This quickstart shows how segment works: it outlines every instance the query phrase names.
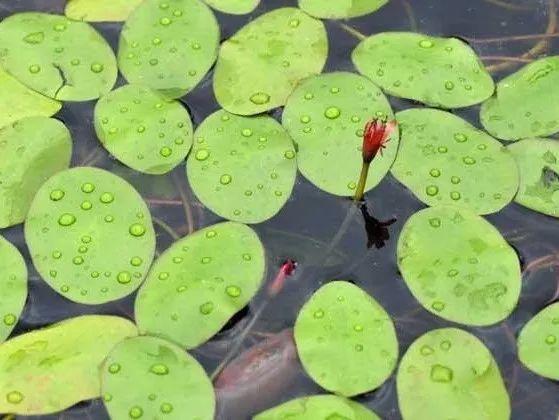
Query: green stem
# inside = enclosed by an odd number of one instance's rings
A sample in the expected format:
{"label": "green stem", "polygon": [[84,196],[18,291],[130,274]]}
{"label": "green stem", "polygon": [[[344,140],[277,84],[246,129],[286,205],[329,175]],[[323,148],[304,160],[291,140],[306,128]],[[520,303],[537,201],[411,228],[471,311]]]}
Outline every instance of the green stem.
{"label": "green stem", "polygon": [[339,26],[344,30],[355,37],[361,41],[366,39],[368,36],[360,32],[356,29],[346,24],[339,22],[338,21]]}
{"label": "green stem", "polygon": [[160,227],[170,236],[175,240],[178,240],[180,237],[169,225],[162,220],[156,217],[152,217],[153,222]]}
{"label": "green stem", "polygon": [[362,167],[358,185],[354,197],[354,201],[357,202],[361,202],[363,199],[370,166],[370,162],[365,162],[364,160]]}

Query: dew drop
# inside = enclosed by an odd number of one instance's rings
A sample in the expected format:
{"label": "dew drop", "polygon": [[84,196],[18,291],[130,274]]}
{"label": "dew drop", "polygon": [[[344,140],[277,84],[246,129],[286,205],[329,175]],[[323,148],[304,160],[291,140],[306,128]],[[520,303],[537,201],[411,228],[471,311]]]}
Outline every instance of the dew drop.
{"label": "dew drop", "polygon": [[131,258],[130,263],[131,265],[137,267],[141,265],[143,261],[141,257],[136,256]]}
{"label": "dew drop", "polygon": [[123,272],[119,272],[117,276],[117,281],[121,284],[129,284],[132,279],[130,272],[126,271],[121,271]]}
{"label": "dew drop", "polygon": [[165,414],[169,413],[173,411],[173,406],[169,403],[162,403],[160,407],[160,411]]}
{"label": "dew drop", "polygon": [[439,190],[437,186],[431,185],[427,187],[426,190],[427,195],[432,196],[433,196],[437,195]]}
{"label": "dew drop", "polygon": [[146,230],[144,226],[138,223],[134,223],[136,224],[132,224],[129,229],[129,232],[132,236],[139,237],[144,235]]}
{"label": "dew drop", "polygon": [[195,155],[196,160],[201,161],[207,160],[210,154],[208,150],[206,149],[201,149],[197,151]]}
{"label": "dew drop", "polygon": [[205,238],[213,238],[217,235],[215,231],[211,230],[207,232],[206,232],[205,236],[207,237]]}
{"label": "dew drop", "polygon": [[248,128],[246,128],[242,130],[241,134],[245,137],[249,137],[253,135],[253,133],[252,129]]}
{"label": "dew drop", "polygon": [[41,68],[39,65],[32,65],[30,66],[29,67],[29,72],[33,74],[38,74],[36,73],[40,72]]}
{"label": "dew drop", "polygon": [[459,184],[461,181],[460,177],[456,176],[452,176],[451,179],[451,183],[457,185],[455,184]]}
{"label": "dew drop", "polygon": [[220,177],[220,183],[224,185],[230,184],[232,182],[232,178],[231,175],[225,174]]}
{"label": "dew drop", "polygon": [[324,317],[324,311],[320,309],[314,312],[313,317],[316,319],[320,319]]}
{"label": "dew drop", "polygon": [[133,406],[129,411],[129,417],[133,419],[137,419],[143,416],[143,412],[142,408],[138,406]]}
{"label": "dew drop", "polygon": [[50,199],[53,201],[60,201],[65,195],[64,191],[59,189],[54,189],[56,190],[51,191],[50,195]]}
{"label": "dew drop", "polygon": [[457,142],[462,143],[467,141],[467,136],[465,134],[461,133],[456,133],[454,136],[454,138]]}
{"label": "dew drop", "polygon": [[440,312],[445,309],[445,305],[444,303],[439,301],[434,301],[431,306],[433,310],[438,311],[436,312]]}
{"label": "dew drop", "polygon": [[429,173],[430,173],[431,176],[436,178],[440,176],[441,175],[441,171],[438,169],[431,169]]}
{"label": "dew drop", "polygon": [[86,200],[87,201],[83,201],[80,206],[82,210],[91,210],[92,208],[92,204],[91,202]]}
{"label": "dew drop", "polygon": [[13,404],[18,404],[22,402],[24,398],[23,394],[18,391],[11,391],[6,395],[6,399],[8,403]]}
{"label": "dew drop", "polygon": [[58,220],[59,225],[64,226],[69,226],[73,225],[76,221],[76,217],[72,214],[68,213],[65,213],[60,216]]}
{"label": "dew drop", "polygon": [[430,377],[433,382],[443,383],[447,383],[452,381],[453,377],[453,373],[452,369],[442,365],[436,364],[431,367]]}
{"label": "dew drop", "polygon": [[158,375],[166,375],[169,373],[169,369],[166,364],[158,363],[153,365],[150,368],[150,372],[155,374]]}
{"label": "dew drop", "polygon": [[284,157],[287,159],[293,159],[295,156],[295,152],[291,150],[289,150],[284,153]]}
{"label": "dew drop", "polygon": [[108,372],[112,374],[114,374],[118,373],[121,369],[121,365],[117,363],[113,363],[108,366]]}
{"label": "dew drop", "polygon": [[271,96],[266,93],[262,92],[257,92],[250,96],[250,101],[255,104],[258,105],[262,105],[267,103],[270,101],[270,97]]}
{"label": "dew drop", "polygon": [[429,223],[432,227],[437,228],[441,226],[441,222],[440,218],[431,218],[429,221]]}
{"label": "dew drop", "polygon": [[450,194],[450,198],[455,201],[456,201],[460,200],[461,196],[461,194],[460,193],[456,191],[452,191]]}
{"label": "dew drop", "polygon": [[435,45],[434,44],[432,41],[425,39],[426,40],[422,40],[419,42],[419,46],[422,48],[431,48]]}
{"label": "dew drop", "polygon": [[295,28],[299,26],[300,24],[300,20],[298,19],[291,19],[289,22],[289,26]]}
{"label": "dew drop", "polygon": [[227,295],[235,298],[240,296],[241,294],[241,290],[238,286],[232,285],[228,286],[227,286],[225,290]]}
{"label": "dew drop", "polygon": [[162,17],[164,18],[161,18],[159,22],[160,22],[160,24],[164,26],[168,26],[171,22],[172,21],[168,18],[166,17]]}
{"label": "dew drop", "polygon": [[420,350],[420,354],[424,356],[426,356],[430,355],[434,353],[434,349],[431,347],[427,345],[423,345]]}
{"label": "dew drop", "polygon": [[327,108],[324,113],[325,117],[329,119],[334,119],[338,118],[341,114],[341,112],[339,108],[333,106],[328,108]]}
{"label": "dew drop", "polygon": [[161,156],[165,157],[169,157],[172,153],[172,151],[169,147],[165,146],[161,148],[159,152]]}
{"label": "dew drop", "polygon": [[200,304],[199,310],[201,314],[206,315],[210,314],[213,310],[214,309],[214,305],[213,302],[209,301],[201,305]]}
{"label": "dew drop", "polygon": [[476,160],[473,158],[468,156],[463,158],[463,162],[467,165],[472,165],[476,163]]}
{"label": "dew drop", "polygon": [[452,81],[446,81],[445,84],[445,89],[448,90],[453,90],[455,85],[454,84]]}
{"label": "dew drop", "polygon": [[548,335],[545,340],[546,344],[551,345],[555,344],[557,340],[556,336],[554,335]]}
{"label": "dew drop", "polygon": [[17,319],[15,315],[13,314],[6,314],[3,318],[3,323],[8,326],[10,326],[14,325]]}

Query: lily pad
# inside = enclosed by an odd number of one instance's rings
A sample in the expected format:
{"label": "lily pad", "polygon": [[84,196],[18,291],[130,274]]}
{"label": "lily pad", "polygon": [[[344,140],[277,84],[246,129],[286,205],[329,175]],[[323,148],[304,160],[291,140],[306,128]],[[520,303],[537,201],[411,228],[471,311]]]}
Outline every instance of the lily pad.
{"label": "lily pad", "polygon": [[136,321],[142,333],[158,336],[171,340],[187,348],[193,348],[203,343],[218,332],[234,314],[246,306],[261,286],[265,267],[264,249],[256,233],[248,226],[231,222],[225,222],[202,229],[176,242],[166,251],[155,262],[145,283],[139,291],[135,304]]}
{"label": "lily pad", "polygon": [[530,370],[544,377],[555,380],[559,380],[559,367],[557,363],[557,352],[559,348],[559,303],[554,303],[545,308],[537,314],[524,326],[519,335],[518,340],[518,352],[520,361]]}
{"label": "lily pad", "polygon": [[[354,195],[362,164],[363,128],[368,121],[374,118],[394,118],[390,105],[380,89],[369,80],[364,77],[349,72],[336,72],[308,78],[300,84],[289,98],[283,114],[283,123],[298,146],[297,162],[300,170],[307,179],[324,191],[341,196]],[[383,154],[376,157],[370,169],[366,190],[369,190],[378,184],[386,174],[394,161],[398,147],[399,136],[397,132],[391,138]]]}
{"label": "lily pad", "polygon": [[260,16],[242,28],[232,37],[222,44],[214,76],[214,92],[220,105],[229,112],[242,115],[252,115],[261,113],[283,105],[300,80],[312,75],[321,73],[326,61],[328,50],[328,41],[324,24],[320,21],[310,17],[298,8],[280,8]]}
{"label": "lily pad", "polygon": [[227,219],[247,223],[258,223],[273,217],[283,206],[290,196],[295,182],[297,167],[295,150],[292,141],[285,129],[271,117],[263,116],[252,118],[237,116],[221,110],[209,116],[198,128],[195,134],[196,142],[186,164],[188,180],[195,194],[210,210]]}
{"label": "lily pad", "polygon": [[70,133],[63,123],[55,119],[44,117],[28,117],[15,122],[0,129],[0,203],[0,228],[12,226],[23,222],[26,216],[33,197],[42,184],[52,175],[69,167],[72,151],[72,141]]}
{"label": "lily pad", "polygon": [[366,407],[360,404],[348,399],[334,395],[316,395],[294,399],[263,412],[253,417],[253,420],[280,420],[288,418],[292,420],[313,420],[324,419],[329,420],[340,419],[363,420],[380,420],[380,417]]}
{"label": "lily pad", "polygon": [[305,370],[314,381],[327,390],[346,397],[357,395],[376,389],[390,376],[396,365],[398,354],[398,343],[393,323],[390,317],[376,300],[358,287],[346,281],[335,281],[322,286],[305,304],[299,313],[294,328],[294,335],[298,353]]}
{"label": "lily pad", "polygon": [[46,97],[30,89],[6,72],[0,66],[0,109],[3,111],[0,114],[0,128],[8,125],[22,118],[34,116],[42,116],[49,117],[57,113],[61,107],[61,103]]}
{"label": "lily pad", "polygon": [[29,12],[12,15],[0,22],[0,44],[2,48],[0,56],[0,64],[7,72],[32,89],[48,97],[64,101],[85,101],[95,99],[110,91],[116,81],[117,75],[116,59],[111,48],[98,32],[86,23],[68,19],[63,16]]}
{"label": "lily pad", "polygon": [[138,171],[150,174],[163,174],[170,171],[185,159],[192,144],[192,125],[188,111],[177,101],[167,100],[163,95],[149,88],[131,85],[126,85],[112,92],[100,99],[95,108],[95,128],[98,136],[105,148],[119,160],[126,165]]}
{"label": "lily pad", "polygon": [[261,0],[204,0],[208,5],[217,10],[223,13],[231,14],[236,15],[240,15],[247,14],[253,11],[259,4]]}
{"label": "lily pad", "polygon": [[559,217],[559,194],[555,194],[559,189],[559,144],[556,140],[548,139],[527,139],[507,146],[516,161],[520,172],[520,187],[514,201],[528,208],[550,216]]}
{"label": "lily pad", "polygon": [[490,214],[498,211],[511,202],[517,192],[519,184],[518,168],[512,154],[496,140],[458,117],[447,112],[430,109],[412,109],[398,113],[396,117],[400,124],[401,132],[400,148],[392,170],[395,177],[413,192],[418,199],[430,206],[450,205],[470,209],[479,214]]}
{"label": "lily pad", "polygon": [[4,341],[10,334],[15,326],[22,311],[27,297],[27,268],[24,260],[22,256],[15,246],[1,236],[0,237],[0,290],[2,290],[2,295],[0,298],[0,342]]}
{"label": "lily pad", "polygon": [[121,33],[118,52],[119,68],[129,83],[143,85],[159,91],[168,97],[175,98],[182,96],[196,86],[204,77],[216,60],[220,36],[220,32],[216,19],[209,7],[198,0],[145,0],[135,9],[126,22]]}
{"label": "lily pad", "polygon": [[79,20],[91,22],[117,22],[126,20],[130,14],[138,5],[142,3],[142,0],[68,0],[65,9],[65,15],[72,20]]}
{"label": "lily pad", "polygon": [[559,131],[559,55],[540,59],[527,65],[517,72],[500,81],[497,85],[496,93],[482,105],[480,115],[481,122],[487,131],[496,137],[505,140],[516,140],[524,138],[550,135]]}
{"label": "lily pad", "polygon": [[435,207],[422,210],[412,216],[406,223],[399,238],[397,252],[399,268],[407,285],[414,296],[426,310],[447,320],[468,325],[485,326],[494,324],[506,318],[514,309],[518,301],[521,287],[521,278],[520,265],[516,252],[507,243],[496,228],[482,218],[467,210],[450,207]]}
{"label": "lily pad", "polygon": [[102,387],[105,406],[112,419],[144,418],[157,419],[161,418],[182,420],[187,419],[210,420],[214,419],[215,397],[212,384],[202,366],[191,356],[182,349],[164,340],[153,337],[134,337],[121,342],[111,351],[102,368]]}
{"label": "lily pad", "polygon": [[376,11],[386,4],[389,0],[330,0],[326,2],[322,0],[299,0],[299,7],[304,11],[310,15],[318,18],[331,19],[345,19],[363,16]]}
{"label": "lily pad", "polygon": [[498,367],[491,353],[483,343],[470,333],[456,328],[444,328],[430,331],[415,340],[404,355],[399,367],[397,377],[397,388],[400,411],[404,420],[411,419],[498,420],[508,420],[510,416],[510,401]]}
{"label": "lily pad", "polygon": [[72,301],[87,304],[99,304],[118,299],[131,294],[141,283],[151,264],[155,249],[155,235],[149,211],[145,203],[133,187],[121,178],[101,169],[86,167],[78,167],[61,172],[50,178],[39,190],[32,203],[25,224],[25,237],[36,269],[49,285],[56,291]]}
{"label": "lily pad", "polygon": [[495,87],[493,80],[476,54],[467,44],[456,38],[446,38],[432,37],[417,33],[397,32],[388,32],[371,36],[361,42],[352,53],[352,59],[359,72],[368,77],[390,95],[418,101],[431,106],[446,108],[459,108],[481,103],[492,95]]}
{"label": "lily pad", "polygon": [[135,324],[122,318],[111,316],[90,315],[69,319],[43,329],[33,331],[16,337],[0,345],[0,365],[3,371],[0,380],[0,412],[24,415],[33,415],[54,413],[65,409],[81,401],[99,397],[101,393],[99,367],[111,349],[123,339],[137,335]]}

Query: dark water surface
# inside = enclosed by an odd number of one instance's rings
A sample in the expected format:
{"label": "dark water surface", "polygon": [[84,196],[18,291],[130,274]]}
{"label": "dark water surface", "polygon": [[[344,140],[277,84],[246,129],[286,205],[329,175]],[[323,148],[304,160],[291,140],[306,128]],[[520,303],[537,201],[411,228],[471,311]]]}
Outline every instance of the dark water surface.
{"label": "dark water surface", "polygon": [[[281,295],[270,303],[244,344],[244,349],[268,334],[273,334],[292,326],[301,305],[324,282],[333,279],[351,280],[376,298],[394,318],[402,355],[414,339],[426,331],[453,324],[438,318],[423,310],[411,295],[398,272],[396,261],[396,241],[404,222],[424,206],[390,175],[367,196],[368,204],[380,220],[396,218],[397,222],[390,227],[390,239],[384,248],[367,250],[362,218],[357,213],[327,264],[318,264],[347,213],[349,201],[322,193],[299,175],[292,197],[277,217],[254,227],[261,237],[268,252],[268,282],[272,279],[283,259],[294,258],[305,269],[291,281]],[[556,419],[559,411],[559,384],[528,372],[517,360],[515,341],[520,328],[534,315],[558,296],[559,268],[551,263],[535,269],[530,263],[559,250],[559,223],[555,219],[535,213],[511,203],[502,211],[488,218],[519,253],[524,266],[523,287],[518,307],[507,320],[489,328],[465,328],[483,340],[497,360],[511,398],[513,420]],[[387,31],[415,30],[441,36],[461,36],[468,39],[544,33],[548,26],[549,0],[391,0],[388,5],[375,14],[345,22],[365,34]],[[115,161],[99,146],[92,124],[94,102],[65,104],[58,116],[71,130],[75,145],[72,165],[90,164],[113,171],[133,184],[148,202],[153,216],[165,222],[181,236],[221,220],[197,201],[189,188],[182,165],[167,176],[149,176],[136,173]],[[0,231],[27,256],[29,274],[29,297],[23,314],[13,336],[74,316],[85,314],[112,314],[132,318],[134,295],[113,303],[96,306],[85,306],[65,300],[42,281],[30,262],[21,226]],[[277,377],[260,385],[256,394],[253,388],[240,386],[225,400],[220,419],[246,419],[262,408],[270,407],[294,397],[322,392],[301,370],[296,360],[291,360],[281,369],[274,369],[280,363],[272,362],[270,369]],[[244,311],[229,324],[226,330],[192,353],[211,372],[220,361],[236,336],[263,299],[262,295],[255,298],[248,311]],[[340,27],[339,22],[326,21],[330,42],[330,54],[325,71],[345,70],[354,71],[349,55],[359,40]],[[212,72],[196,88],[182,99],[189,110],[196,126],[218,107],[212,89]],[[384,419],[399,420],[394,375],[381,388],[357,399],[373,409]],[[266,11],[284,6],[296,6],[296,0],[263,0],[258,9],[250,15],[237,17],[216,13],[225,40],[246,23]],[[34,10],[63,13],[64,0],[0,0],[0,19],[16,12]],[[539,42],[533,40],[486,43],[471,42],[481,56],[519,56]],[[109,418],[100,400],[80,404],[60,414],[37,417],[43,419],[102,419]],[[116,49],[121,24],[94,24]],[[156,224],[158,253],[163,251],[174,241],[165,230]],[[478,106],[457,113],[479,127]],[[510,61],[511,67],[495,73],[496,81],[518,68],[523,63]],[[390,98],[395,111],[416,105],[406,101]],[[552,54],[559,46],[552,38],[543,53]],[[506,1],[516,6],[510,9],[498,4]],[[281,110],[271,114],[279,119]],[[500,63],[487,59],[486,64]],[[188,205],[183,208],[181,196]]]}

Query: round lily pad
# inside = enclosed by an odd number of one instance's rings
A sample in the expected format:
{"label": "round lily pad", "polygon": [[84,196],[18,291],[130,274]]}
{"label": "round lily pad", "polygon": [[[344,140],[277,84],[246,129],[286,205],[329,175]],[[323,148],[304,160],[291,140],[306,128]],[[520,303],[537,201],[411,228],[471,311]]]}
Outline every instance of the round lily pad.
{"label": "round lily pad", "polygon": [[403,277],[412,294],[426,310],[447,320],[468,325],[483,326],[494,324],[506,318],[513,310],[518,302],[521,286],[520,262],[515,251],[489,222],[467,210],[450,207],[435,207],[422,210],[412,216],[406,223],[399,238],[397,250],[398,264]]}
{"label": "round lily pad", "polygon": [[515,159],[520,171],[520,187],[514,201],[528,208],[550,216],[559,217],[559,194],[555,194],[559,189],[559,144],[557,140],[547,139],[527,139],[507,146]]}
{"label": "round lily pad", "polygon": [[316,395],[294,399],[265,411],[252,418],[255,420],[280,420],[284,419],[297,420],[315,420],[319,419],[332,420],[338,419],[365,420],[380,420],[380,417],[366,407],[360,404],[348,399],[334,395]]}
{"label": "round lily pad", "polygon": [[119,68],[129,83],[143,85],[160,91],[165,95],[172,98],[180,97],[195,87],[204,77],[216,60],[220,36],[218,24],[211,10],[199,0],[145,0],[134,11],[127,20],[121,33],[118,52]]}
{"label": "round lily pad", "polygon": [[256,233],[248,226],[232,222],[225,222],[202,229],[176,242],[166,251],[155,262],[145,283],[139,291],[135,304],[136,321],[142,333],[159,336],[173,341],[187,348],[193,348],[206,341],[220,330],[235,313],[245,307],[261,286],[265,267],[264,249]]}
{"label": "round lily pad", "polygon": [[99,397],[101,393],[99,367],[112,348],[123,339],[138,335],[134,324],[122,318],[111,316],[90,315],[69,319],[43,329],[33,331],[16,337],[0,345],[0,364],[2,371],[0,378],[0,412],[24,415],[33,415],[54,413],[65,409],[81,401]]}
{"label": "round lily pad", "polygon": [[294,335],[298,353],[305,370],[313,380],[326,390],[348,397],[364,393],[376,389],[390,376],[396,365],[398,354],[398,343],[393,323],[390,317],[376,300],[358,287],[346,281],[335,281],[322,286],[305,304],[299,313],[294,328]]}
{"label": "round lily pad", "polygon": [[557,363],[557,352],[559,348],[559,303],[553,303],[538,313],[524,326],[519,335],[518,340],[518,352],[520,361],[530,370],[544,377],[555,380],[559,380],[559,366]]}
{"label": "round lily pad", "polygon": [[210,210],[227,219],[247,223],[258,223],[273,217],[283,206],[290,197],[295,181],[297,167],[295,150],[292,141],[284,128],[271,117],[263,116],[252,118],[237,116],[221,110],[209,116],[198,128],[195,134],[196,142],[186,164],[188,180],[195,194]]}
{"label": "round lily pad", "polygon": [[399,407],[404,420],[418,419],[489,420],[508,420],[510,416],[510,401],[498,367],[491,353],[483,343],[470,333],[456,328],[446,328],[429,331],[413,342],[403,357],[398,370],[397,379],[397,387]]}
{"label": "round lily pad", "polygon": [[[350,196],[354,194],[360,174],[362,163],[363,128],[367,122],[374,118],[384,118],[393,119],[394,115],[386,98],[378,87],[364,77],[349,72],[336,72],[308,78],[300,84],[289,98],[283,113],[283,123],[298,146],[297,160],[299,168],[303,175],[319,188],[330,193],[342,196]],[[390,139],[385,150],[377,156],[370,168],[366,191],[377,185],[386,174],[394,161],[398,147],[399,136],[397,129]]]}
{"label": "round lily pad", "polygon": [[29,117],[17,121],[0,129],[0,203],[0,228],[8,227],[23,222],[35,194],[44,181],[57,172],[69,168],[72,151],[72,141],[70,133],[63,123],[55,119],[44,117]]}
{"label": "round lily pad", "polygon": [[111,351],[102,368],[102,390],[105,405],[112,419],[144,418],[155,419],[186,419],[209,420],[214,419],[215,397],[212,384],[202,366],[192,357],[182,349],[164,340],[154,337],[134,337],[121,342]]}
{"label": "round lily pad", "polygon": [[326,2],[322,0],[299,0],[298,2],[301,9],[310,15],[318,18],[331,19],[344,19],[357,17],[369,14],[379,9],[386,4],[389,0],[330,0]]}
{"label": "round lily pad", "polygon": [[113,22],[124,21],[137,6],[142,3],[142,0],[68,0],[65,9],[65,15],[69,18],[75,20],[79,20],[91,22]]}
{"label": "round lily pad", "polygon": [[236,15],[240,15],[247,14],[251,12],[257,7],[261,0],[204,0],[208,5],[217,10],[223,13],[231,14]]}
{"label": "round lily pad", "polygon": [[27,297],[27,268],[24,259],[15,246],[1,236],[0,237],[0,290],[2,290],[2,294],[0,298],[0,342],[4,341],[10,334],[15,326],[22,311]]}
{"label": "round lily pad", "polygon": [[192,144],[192,124],[188,112],[179,102],[166,99],[163,95],[149,88],[132,85],[126,85],[110,93],[99,100],[95,108],[95,129],[99,138],[106,149],[124,164],[138,171],[150,174],[160,174],[167,173],[184,160]]}
{"label": "round lily pad", "polygon": [[87,304],[100,304],[127,296],[139,286],[152,262],[155,249],[155,235],[149,211],[145,203],[133,187],[121,178],[101,169],[86,167],[78,167],[61,172],[50,178],[39,190],[32,203],[25,224],[25,237],[36,269],[49,285],[56,291],[72,301]]}
{"label": "round lily pad", "polygon": [[470,106],[482,102],[494,93],[494,82],[473,50],[464,42],[456,38],[448,38],[430,37],[422,34],[401,32],[387,32],[368,37],[360,43],[352,53],[352,59],[358,71],[368,77],[390,95],[418,101],[432,106],[446,108],[458,108]]}
{"label": "round lily pad", "polygon": [[517,72],[500,81],[497,85],[495,96],[491,97],[482,105],[480,115],[481,122],[487,131],[498,138],[506,140],[516,140],[524,138],[550,135],[559,131],[559,55],[540,59],[527,65]]}
{"label": "round lily pad", "polygon": [[110,91],[116,81],[117,75],[116,59],[111,48],[98,32],[86,23],[68,19],[63,16],[31,12],[12,15],[0,22],[0,64],[5,70],[27,86],[51,98],[66,101],[85,101],[95,99]]}
{"label": "round lily pad", "polygon": [[313,18],[296,8],[280,8],[267,13],[250,22],[222,44],[214,76],[214,92],[219,103],[224,109],[235,114],[246,115],[258,114],[283,105],[300,80],[312,75],[321,73],[326,61],[328,50],[328,41],[326,31],[322,22]]}
{"label": "round lily pad", "polygon": [[419,200],[430,206],[449,205],[470,209],[479,214],[490,214],[498,211],[511,202],[517,192],[519,184],[518,168],[512,154],[496,140],[453,114],[443,111],[428,109],[412,109],[398,113],[396,117],[400,124],[401,133],[400,148],[394,164],[391,170],[395,177],[413,192]]}

